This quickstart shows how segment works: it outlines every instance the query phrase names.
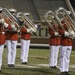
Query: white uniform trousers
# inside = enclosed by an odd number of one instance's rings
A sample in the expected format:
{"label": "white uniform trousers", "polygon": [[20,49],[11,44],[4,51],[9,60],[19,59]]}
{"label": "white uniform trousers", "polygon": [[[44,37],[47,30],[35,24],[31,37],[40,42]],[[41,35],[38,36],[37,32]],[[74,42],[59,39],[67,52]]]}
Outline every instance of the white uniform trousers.
{"label": "white uniform trousers", "polygon": [[0,69],[1,71],[2,61],[2,56],[4,48],[4,44],[2,45],[0,45]]}
{"label": "white uniform trousers", "polygon": [[64,72],[67,71],[68,73],[69,69],[70,56],[72,50],[72,46],[61,46],[60,49],[60,63],[59,61],[60,65],[60,72]]}
{"label": "white uniform trousers", "polygon": [[30,43],[30,40],[27,40],[21,39],[21,52],[20,59],[21,57],[21,62],[28,62],[28,56]]}
{"label": "white uniform trousers", "polygon": [[8,62],[6,63],[11,64],[15,64],[16,52],[17,41],[7,40],[6,41],[7,53]]}
{"label": "white uniform trousers", "polygon": [[58,46],[50,46],[50,59],[49,66],[57,66],[57,62],[59,61],[57,61],[58,57],[58,54],[60,45]]}

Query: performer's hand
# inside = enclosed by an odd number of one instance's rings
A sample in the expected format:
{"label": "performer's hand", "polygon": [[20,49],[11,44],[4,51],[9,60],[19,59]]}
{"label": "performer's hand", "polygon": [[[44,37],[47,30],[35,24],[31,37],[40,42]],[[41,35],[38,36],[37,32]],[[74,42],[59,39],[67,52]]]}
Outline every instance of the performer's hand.
{"label": "performer's hand", "polygon": [[15,27],[16,26],[12,24],[11,26],[12,30],[16,31],[18,29]]}
{"label": "performer's hand", "polygon": [[6,28],[8,27],[8,24],[4,22],[3,26]]}
{"label": "performer's hand", "polygon": [[37,30],[41,28],[42,24],[41,26],[41,23],[37,24],[35,24],[35,26],[37,29]]}
{"label": "performer's hand", "polygon": [[64,34],[65,37],[69,37],[69,32],[65,31]]}
{"label": "performer's hand", "polygon": [[74,31],[70,31],[72,32],[69,32],[70,37],[74,37],[75,34]]}
{"label": "performer's hand", "polygon": [[1,20],[0,18],[0,24],[2,24],[6,29],[8,26],[8,24],[4,21],[3,17]]}
{"label": "performer's hand", "polygon": [[31,31],[31,29],[27,29],[27,32],[30,33]]}
{"label": "performer's hand", "polygon": [[0,19],[0,24],[3,24],[4,23],[4,19]]}
{"label": "performer's hand", "polygon": [[55,32],[55,36],[58,36],[60,34],[57,32]]}
{"label": "performer's hand", "polygon": [[69,34],[73,36],[74,35],[74,31],[71,31]]}

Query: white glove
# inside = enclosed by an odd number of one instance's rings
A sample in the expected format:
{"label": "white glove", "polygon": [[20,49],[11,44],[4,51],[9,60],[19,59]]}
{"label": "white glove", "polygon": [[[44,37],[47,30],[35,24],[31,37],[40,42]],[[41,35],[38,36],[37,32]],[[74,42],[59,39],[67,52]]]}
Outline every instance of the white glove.
{"label": "white glove", "polygon": [[35,27],[37,30],[41,28],[41,24],[35,24]]}
{"label": "white glove", "polygon": [[15,27],[16,26],[12,24],[11,26],[13,30]]}
{"label": "white glove", "polygon": [[64,34],[65,37],[68,37],[69,36],[69,32],[65,31]]}
{"label": "white glove", "polygon": [[32,29],[27,29],[28,34],[31,30]]}
{"label": "white glove", "polygon": [[74,31],[70,31],[72,32],[69,32],[69,35],[73,36],[74,35]]}
{"label": "white glove", "polygon": [[17,30],[17,32],[20,32],[20,30]]}
{"label": "white glove", "polygon": [[4,24],[2,23],[4,23],[4,19],[0,19],[0,23]]}
{"label": "white glove", "polygon": [[8,24],[4,22],[4,24],[3,24],[6,29],[8,26]]}
{"label": "white glove", "polygon": [[60,34],[57,32],[55,32],[55,36],[58,36]]}
{"label": "white glove", "polygon": [[18,29],[15,27],[16,26],[12,24],[11,26],[12,30],[16,31]]}
{"label": "white glove", "polygon": [[37,24],[35,24],[35,27],[38,28]]}
{"label": "white glove", "polygon": [[75,35],[74,31],[72,31],[69,33],[70,37],[74,38],[75,36]]}

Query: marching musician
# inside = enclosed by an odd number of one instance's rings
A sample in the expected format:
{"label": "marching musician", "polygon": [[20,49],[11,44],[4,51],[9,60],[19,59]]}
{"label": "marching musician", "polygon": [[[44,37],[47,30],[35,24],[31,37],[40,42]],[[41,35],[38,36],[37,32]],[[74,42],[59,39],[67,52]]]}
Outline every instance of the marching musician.
{"label": "marching musician", "polygon": [[[16,48],[18,39],[18,35],[16,25],[15,27],[14,23],[13,23],[9,20],[12,19],[11,17],[10,19],[8,19],[11,23],[13,25],[11,25],[13,29],[13,31],[11,30],[9,31],[8,29],[5,34],[6,36],[6,40],[7,54],[7,61],[8,67],[14,67],[16,55]],[[9,8],[9,12],[15,16],[16,10],[17,9],[12,9],[14,8],[10,9]],[[9,23],[9,22],[8,21],[8,23]]]}
{"label": "marching musician", "polygon": [[59,32],[61,36],[61,41],[60,54],[60,64],[59,62],[60,66],[60,69],[61,75],[70,75],[69,70],[69,69],[70,56],[72,49],[72,39],[74,35],[74,31],[68,30],[67,25],[65,22],[65,19],[62,19],[61,22],[63,26],[65,29],[64,31],[61,27],[59,30]]}
{"label": "marching musician", "polygon": [[[50,60],[49,64],[50,68],[57,69],[57,65],[58,55],[60,45],[60,41],[61,39],[59,35],[58,28],[59,28],[57,24],[56,26],[52,21],[51,23],[53,24],[51,24],[55,30],[54,32],[49,26],[48,30],[49,28],[50,39],[49,43],[50,47]],[[57,29],[57,33],[56,31]]]}
{"label": "marching musician", "polygon": [[9,29],[10,31],[11,27],[10,24],[9,26],[7,22],[6,24],[6,21],[3,17],[2,8],[0,8],[0,72],[3,72],[1,71],[2,61],[2,56],[4,48],[5,40],[5,29]]}
{"label": "marching musician", "polygon": [[[27,23],[25,21],[25,25],[20,29],[21,37],[21,52],[20,57],[22,65],[23,64],[27,64],[28,62],[28,56],[30,43],[31,37],[31,32],[30,34],[31,30],[32,29],[26,28]],[[29,14],[30,13],[25,13],[24,16],[25,14],[28,18]]]}

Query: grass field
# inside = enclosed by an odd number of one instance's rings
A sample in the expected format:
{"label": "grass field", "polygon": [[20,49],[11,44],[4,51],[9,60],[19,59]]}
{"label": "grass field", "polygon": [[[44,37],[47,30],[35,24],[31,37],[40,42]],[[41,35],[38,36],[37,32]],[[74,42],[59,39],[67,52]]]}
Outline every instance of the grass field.
{"label": "grass field", "polygon": [[[60,73],[59,69],[53,69],[49,68],[49,64],[48,66],[49,62],[49,56],[50,52],[49,49],[30,49],[29,54],[29,56],[28,65],[22,65],[20,59],[20,48],[17,49],[16,61],[15,66],[14,68],[9,68],[7,65],[7,54],[6,47],[3,54],[3,58],[2,73],[0,75],[60,75]],[[75,66],[74,68],[75,62],[75,51],[72,51],[71,58],[70,66],[71,64],[70,69],[70,71],[71,75],[75,75]],[[59,63],[58,64],[59,66]]]}

